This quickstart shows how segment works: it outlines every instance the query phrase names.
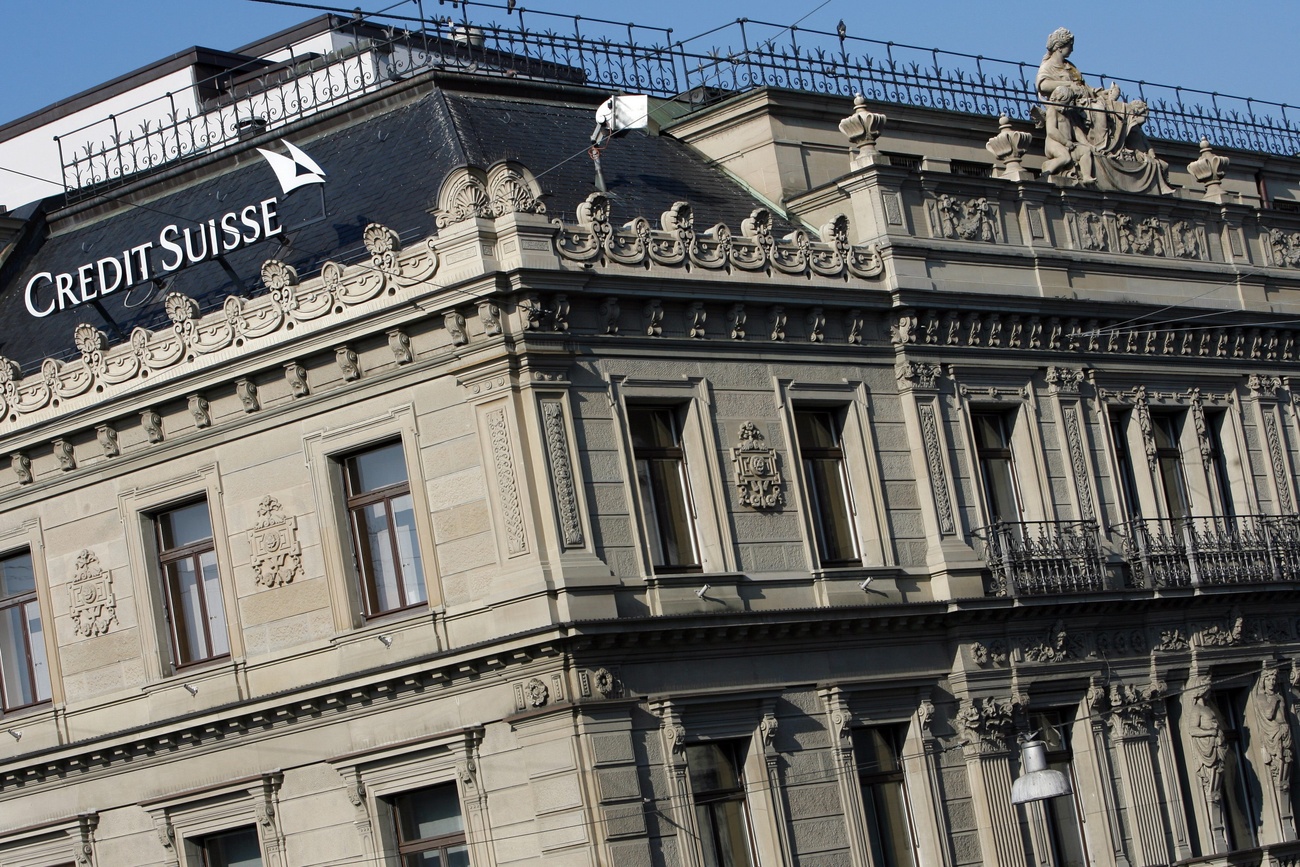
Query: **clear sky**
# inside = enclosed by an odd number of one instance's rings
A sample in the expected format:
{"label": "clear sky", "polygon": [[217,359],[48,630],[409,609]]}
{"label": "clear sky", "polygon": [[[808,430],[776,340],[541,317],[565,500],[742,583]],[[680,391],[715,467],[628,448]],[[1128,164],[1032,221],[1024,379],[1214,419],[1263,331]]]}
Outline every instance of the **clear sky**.
{"label": "clear sky", "polygon": [[[1038,64],[1048,32],[1065,25],[1076,33],[1075,63],[1087,74],[1103,74],[1300,104],[1300,85],[1290,61],[1300,34],[1300,0],[1182,0],[1149,0],[1127,3],[974,2],[970,0],[828,0],[753,0],[728,4],[681,0],[630,3],[620,0],[519,0],[522,8],[672,27],[676,39],[685,39],[742,16],[785,24],[807,15],[804,26],[831,31],[841,19],[852,35]],[[315,15],[313,10],[237,0],[0,0],[6,37],[0,60],[0,123],[7,122],[121,74],[194,45],[229,50]],[[418,0],[364,0],[363,9],[415,15]],[[422,0],[427,15],[461,15],[448,0]],[[470,7],[471,20],[505,22],[505,13]],[[529,24],[561,30],[565,22],[533,16]],[[358,0],[338,0],[336,7],[353,8]],[[709,38],[691,44],[706,48]]]}

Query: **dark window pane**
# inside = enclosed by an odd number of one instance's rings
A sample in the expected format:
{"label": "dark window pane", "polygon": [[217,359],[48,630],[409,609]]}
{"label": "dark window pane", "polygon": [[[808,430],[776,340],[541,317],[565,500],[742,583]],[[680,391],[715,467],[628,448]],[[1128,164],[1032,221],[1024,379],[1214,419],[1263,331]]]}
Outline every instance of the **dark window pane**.
{"label": "dark window pane", "polygon": [[882,867],[914,867],[914,848],[901,755],[904,728],[898,726],[855,729],[853,736],[855,760],[858,767],[869,841],[873,855],[873,863]]}
{"label": "dark window pane", "polygon": [[438,786],[398,796],[395,800],[401,841],[407,842],[444,836],[463,832],[463,824],[457,791],[454,786]]}
{"label": "dark window pane", "polygon": [[188,546],[211,538],[212,534],[207,502],[201,501],[196,503],[173,510],[158,516],[163,550],[172,550]]}
{"label": "dark window pane", "polygon": [[705,867],[749,867],[753,864],[739,745],[731,742],[688,745],[686,754]]}
{"label": "dark window pane", "polygon": [[210,836],[202,840],[201,845],[204,856],[205,867],[262,867],[263,863],[256,829],[250,827]]}
{"label": "dark window pane", "polygon": [[694,568],[700,564],[695,532],[695,517],[691,506],[684,453],[681,447],[679,430],[674,410],[667,408],[629,408],[628,415],[633,441],[638,487],[645,512],[644,520],[653,565],[662,568]]}
{"label": "dark window pane", "polygon": [[0,560],[0,596],[10,597],[35,591],[35,579],[30,552],[24,552]]}
{"label": "dark window pane", "polygon": [[647,448],[672,448],[679,446],[679,436],[673,410],[661,408],[629,408],[628,416],[634,449],[639,450]]}
{"label": "dark window pane", "polygon": [[352,456],[348,461],[351,485],[351,491],[353,495],[374,491],[394,485],[403,484],[408,481],[402,445],[399,441]]}
{"label": "dark window pane", "polygon": [[1010,522],[1022,521],[1012,453],[1010,446],[1010,423],[1008,417],[999,413],[976,413],[973,417],[977,456],[987,504],[991,519]]}
{"label": "dark window pane", "polygon": [[186,558],[166,566],[171,595],[171,614],[180,664],[187,664],[207,657],[204,630],[204,622],[198,577],[195,570],[193,558]]}
{"label": "dark window pane", "polygon": [[841,426],[829,411],[815,410],[800,410],[795,413],[796,434],[809,491],[809,506],[817,536],[818,554],[823,564],[861,563],[856,531],[856,522],[839,431]]}

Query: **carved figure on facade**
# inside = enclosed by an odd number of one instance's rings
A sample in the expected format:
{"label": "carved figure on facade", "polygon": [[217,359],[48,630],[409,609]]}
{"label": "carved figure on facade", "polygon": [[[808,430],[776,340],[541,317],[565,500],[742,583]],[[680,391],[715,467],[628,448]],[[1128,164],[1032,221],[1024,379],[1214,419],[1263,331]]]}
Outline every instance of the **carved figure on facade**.
{"label": "carved figure on facade", "polygon": [[763,447],[764,437],[755,423],[748,421],[741,426],[738,436],[739,444],[732,448],[733,466],[740,504],[756,509],[767,509],[775,507],[785,502],[776,449]]}
{"label": "carved figure on facade", "polygon": [[982,197],[962,201],[945,193],[926,202],[933,237],[973,241],[995,242],[1000,239],[997,205]]}
{"label": "carved figure on facade", "polygon": [[1108,228],[1105,220],[1101,214],[1089,211],[1071,211],[1066,212],[1067,225],[1075,249],[1102,252],[1109,251],[1111,247]]}
{"label": "carved figure on facade", "polygon": [[1037,663],[1049,663],[1060,662],[1078,657],[1082,648],[1078,639],[1070,639],[1064,620],[1058,619],[1051,628],[1046,639],[1028,640],[1022,645],[1022,656],[1026,662]]}
{"label": "carved figure on facade", "polygon": [[1192,684],[1189,690],[1193,698],[1193,704],[1187,714],[1188,733],[1193,746],[1194,771],[1212,805],[1218,807],[1222,800],[1222,778],[1227,746],[1222,724],[1217,712],[1211,704],[1211,683],[1208,678]]}
{"label": "carved figure on facade", "polygon": [[1254,707],[1260,723],[1259,733],[1260,749],[1271,781],[1277,793],[1280,804],[1289,804],[1292,772],[1295,757],[1293,736],[1277,668],[1265,663],[1252,696]]}
{"label": "carved figure on facade", "polygon": [[102,568],[96,554],[84,548],[77,557],[75,573],[69,586],[70,602],[70,612],[75,634],[88,638],[107,634],[112,623],[117,621],[115,598],[112,589],[111,574]]}
{"label": "carved figure on facade", "polygon": [[1234,605],[1229,608],[1224,623],[1211,623],[1203,626],[1196,634],[1196,645],[1206,647],[1221,647],[1234,646],[1242,643],[1246,640],[1245,629],[1245,620],[1240,608]]}
{"label": "carved figure on facade", "polygon": [[248,532],[255,582],[259,585],[268,588],[280,587],[303,575],[301,546],[296,535],[296,517],[285,515],[279,501],[269,494],[259,503],[257,520],[253,529]]}
{"label": "carved figure on facade", "polygon": [[1126,214],[1120,214],[1115,217],[1119,251],[1125,253],[1164,257],[1167,251],[1166,228],[1158,217],[1149,217],[1136,219]]}
{"label": "carved figure on facade", "polygon": [[1061,176],[1082,184],[1108,191],[1173,193],[1166,176],[1167,165],[1157,157],[1143,130],[1149,108],[1143,100],[1122,101],[1117,84],[1102,90],[1086,84],[1080,72],[1069,59],[1074,47],[1074,36],[1067,28],[1059,28],[1048,37],[1046,51],[1035,78],[1035,86],[1044,106],[1033,111],[1034,120],[1046,128],[1044,174]]}

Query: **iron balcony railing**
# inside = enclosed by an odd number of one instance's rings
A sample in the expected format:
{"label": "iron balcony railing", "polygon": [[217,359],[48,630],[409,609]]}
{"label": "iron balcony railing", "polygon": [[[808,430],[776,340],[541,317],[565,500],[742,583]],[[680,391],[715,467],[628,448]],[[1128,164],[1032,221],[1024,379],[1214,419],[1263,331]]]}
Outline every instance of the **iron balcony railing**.
{"label": "iron balcony railing", "polygon": [[1098,527],[1095,522],[1042,521],[1038,522],[999,522],[973,531],[990,571],[989,596],[1048,595],[1094,591],[1105,588],[1107,573],[1106,564],[1100,543]]}
{"label": "iron balcony railing", "polygon": [[1129,565],[1129,586],[1152,588],[1190,587],[1300,580],[1300,516],[1246,516],[1227,518],[1139,519],[1120,526],[1117,530],[1122,535],[1124,556]]}
{"label": "iron balcony railing", "polygon": [[[858,37],[842,26],[832,33],[742,19],[687,40],[673,40],[674,31],[461,0],[459,22],[386,14],[369,18],[362,39],[351,24],[353,47],[340,55],[292,56],[276,65],[254,60],[244,70],[226,70],[183,93],[177,91],[58,136],[65,188],[73,200],[313,114],[426,69],[460,70],[477,74],[568,81],[621,92],[636,92],[677,100],[680,112],[763,86],[849,96],[859,93],[877,101],[1025,120],[1040,101],[1034,86],[1037,63],[1009,61]],[[1125,99],[1143,98],[1151,109],[1144,129],[1155,138],[1195,142],[1204,137],[1215,145],[1289,155],[1300,153],[1300,119],[1289,105],[1101,75],[1119,85]],[[503,16],[509,24],[471,23],[470,8],[476,14]]]}

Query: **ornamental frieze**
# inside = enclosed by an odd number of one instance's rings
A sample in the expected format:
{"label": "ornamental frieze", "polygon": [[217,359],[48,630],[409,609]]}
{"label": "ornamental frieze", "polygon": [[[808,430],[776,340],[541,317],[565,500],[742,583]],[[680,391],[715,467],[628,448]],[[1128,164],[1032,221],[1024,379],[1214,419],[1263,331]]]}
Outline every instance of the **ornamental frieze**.
{"label": "ornamental frieze", "polygon": [[1204,226],[1189,220],[1181,219],[1171,221],[1157,216],[1069,209],[1064,216],[1071,248],[1080,251],[1117,253],[1155,257],[1206,261],[1210,259],[1207,234]]}
{"label": "ornamental frieze", "polygon": [[576,208],[576,225],[553,219],[556,229],[555,248],[562,259],[585,264],[643,266],[650,265],[696,267],[707,270],[817,276],[836,278],[872,278],[883,272],[883,263],[874,245],[860,246],[849,243],[849,219],[841,215],[821,227],[817,241],[800,228],[778,238],[774,235],[772,212],[760,207],[743,220],[738,234],[721,222],[706,231],[696,232],[693,208],[681,200],[660,215],[657,229],[644,217],[637,217],[619,228],[612,225],[610,201],[603,193],[593,193]]}
{"label": "ornamental frieze", "polygon": [[[21,379],[17,364],[0,357],[0,414],[12,421],[83,396],[92,401],[105,386],[133,386],[153,375],[254,340],[280,340],[285,331],[379,298],[388,290],[406,290],[436,273],[439,262],[432,237],[404,251],[394,231],[373,223],[362,232],[370,262],[347,266],[331,262],[324,265],[319,279],[304,287],[292,267],[273,258],[262,265],[262,279],[268,294],[252,298],[230,295],[219,310],[201,316],[194,300],[174,291],[163,300],[171,326],[155,332],[141,327],[134,328],[126,342],[110,347],[106,335],[89,324],[79,324],[72,335],[80,356],[68,362],[46,358],[39,373]],[[150,433],[150,441],[161,441],[161,434]]]}
{"label": "ornamental frieze", "polygon": [[1001,231],[997,203],[982,197],[961,200],[945,193],[926,201],[932,237],[970,241],[993,242],[1001,241]]}

